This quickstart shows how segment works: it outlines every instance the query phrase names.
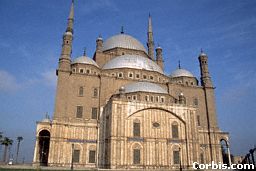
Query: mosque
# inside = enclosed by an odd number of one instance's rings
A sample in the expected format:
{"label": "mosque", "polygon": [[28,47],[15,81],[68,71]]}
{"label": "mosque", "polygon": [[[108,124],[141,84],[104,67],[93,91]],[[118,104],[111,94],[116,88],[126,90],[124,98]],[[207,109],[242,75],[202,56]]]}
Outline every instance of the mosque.
{"label": "mosque", "polygon": [[66,30],[63,36],[62,49],[56,74],[58,78],[57,84],[54,114],[52,120],[48,117],[37,123],[36,132],[36,141],[33,161],[33,165],[83,168],[128,169],[164,169],[191,168],[194,162],[202,163],[223,162],[221,141],[225,141],[226,145],[229,145],[228,132],[222,132],[218,126],[216,111],[213,83],[208,68],[208,56],[202,51],[198,57],[201,75],[200,80],[186,69],[179,67],[170,74],[164,73],[164,63],[161,46],[154,47],[152,23],[151,15],[148,19],[147,42],[147,50],[139,40],[123,32],[104,40],[100,35],[96,40],[96,48],[93,57],[89,57],[85,54],[75,58],[71,56],[72,50],[74,15],[74,2],[72,2]]}

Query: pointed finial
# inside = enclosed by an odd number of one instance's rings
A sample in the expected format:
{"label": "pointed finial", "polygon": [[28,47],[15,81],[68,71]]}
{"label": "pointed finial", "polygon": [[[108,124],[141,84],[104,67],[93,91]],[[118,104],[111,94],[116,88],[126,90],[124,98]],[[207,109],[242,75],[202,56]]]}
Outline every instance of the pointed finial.
{"label": "pointed finial", "polygon": [[202,48],[201,47],[201,52],[199,56],[207,56],[206,53],[205,54]]}
{"label": "pointed finial", "polygon": [[84,56],[86,56],[86,47],[84,47],[83,57]]}
{"label": "pointed finial", "polygon": [[151,17],[150,11],[149,13],[149,17]]}
{"label": "pointed finial", "polygon": [[124,34],[124,28],[125,27],[121,26],[121,34]]}
{"label": "pointed finial", "polygon": [[102,36],[101,35],[100,33],[97,39],[98,40],[103,40]]}
{"label": "pointed finial", "polygon": [[159,43],[158,44],[156,49],[162,49]]}
{"label": "pointed finial", "polygon": [[72,0],[71,9],[70,10],[69,19],[73,19],[74,17],[74,0]]}
{"label": "pointed finial", "polygon": [[178,68],[181,69],[180,59],[178,62]]}

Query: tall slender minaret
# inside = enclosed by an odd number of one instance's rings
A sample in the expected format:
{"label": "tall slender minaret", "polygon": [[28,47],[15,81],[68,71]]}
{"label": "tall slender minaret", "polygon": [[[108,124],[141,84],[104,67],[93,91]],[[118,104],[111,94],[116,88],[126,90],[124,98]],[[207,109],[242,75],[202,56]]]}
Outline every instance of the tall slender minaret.
{"label": "tall slender minaret", "polygon": [[62,50],[61,55],[59,59],[59,66],[58,71],[62,71],[69,72],[71,71],[71,59],[72,47],[73,33],[74,15],[74,0],[72,0],[72,2],[69,16],[66,30],[63,36]]}
{"label": "tall slender minaret", "polygon": [[200,65],[201,77],[201,85],[204,87],[213,87],[212,81],[209,73],[208,66],[208,57],[203,51],[202,49],[201,52],[198,58],[199,60]]}
{"label": "tall slender minaret", "polygon": [[68,83],[70,78],[71,72],[71,60],[72,46],[73,34],[74,14],[74,1],[72,0],[72,2],[66,30],[63,36],[62,49],[61,54],[59,60],[59,65],[56,73],[58,77],[57,83],[56,94],[55,105],[54,116],[53,118],[55,119],[68,117],[69,113],[67,111],[67,98],[69,95],[68,93],[70,88]]}
{"label": "tall slender minaret", "polygon": [[148,48],[148,54],[151,59],[154,60],[154,43],[153,38],[152,23],[152,19],[150,14],[149,13],[148,24],[148,30],[147,34],[148,38],[147,44]]}

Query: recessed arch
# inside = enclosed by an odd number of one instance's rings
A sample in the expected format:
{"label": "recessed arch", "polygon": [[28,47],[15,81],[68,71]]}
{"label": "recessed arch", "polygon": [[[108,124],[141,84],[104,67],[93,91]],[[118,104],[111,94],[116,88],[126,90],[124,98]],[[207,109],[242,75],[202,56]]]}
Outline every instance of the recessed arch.
{"label": "recessed arch", "polygon": [[38,140],[39,148],[39,157],[40,165],[43,166],[47,166],[48,164],[48,159],[50,143],[50,132],[46,129],[41,130],[38,134],[38,136],[39,142]]}
{"label": "recessed arch", "polygon": [[229,154],[230,156],[229,152],[229,148],[228,143],[225,138],[221,138],[220,141],[221,152],[222,156],[222,160],[224,164],[226,164],[230,165],[229,156],[230,158]]}
{"label": "recessed arch", "polygon": [[134,142],[133,144],[132,142],[131,149],[143,149],[143,147],[140,143],[136,142]]}

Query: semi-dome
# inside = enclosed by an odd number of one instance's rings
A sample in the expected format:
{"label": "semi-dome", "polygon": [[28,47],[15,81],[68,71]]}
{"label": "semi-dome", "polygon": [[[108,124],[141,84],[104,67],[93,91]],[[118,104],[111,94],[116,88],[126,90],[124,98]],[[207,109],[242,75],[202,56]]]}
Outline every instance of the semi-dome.
{"label": "semi-dome", "polygon": [[80,56],[82,57],[79,57],[73,60],[72,64],[81,63],[82,64],[86,64],[93,65],[97,67],[99,67],[96,62],[92,59],[88,57],[84,56]]}
{"label": "semi-dome", "polygon": [[170,74],[170,77],[185,77],[183,76],[188,77],[194,77],[192,73],[184,69],[178,68],[180,69],[178,69],[174,71]]}
{"label": "semi-dome", "polygon": [[140,50],[146,52],[147,52],[144,46],[138,40],[131,36],[126,34],[119,34],[114,36],[113,36],[106,40],[103,44],[103,51],[105,51],[114,48],[118,47],[123,48],[129,49]]}
{"label": "semi-dome", "polygon": [[158,85],[154,83],[146,82],[138,82],[134,83],[128,84],[124,86],[124,92],[126,93],[137,92],[141,91],[142,92],[150,92],[155,93],[168,94],[167,90],[166,90]]}
{"label": "semi-dome", "polygon": [[142,69],[150,71],[154,71],[158,72],[162,74],[164,74],[162,69],[153,61],[145,57],[137,55],[130,55],[126,54],[126,55],[119,56],[109,61],[104,65],[102,69],[107,69],[124,68]]}

